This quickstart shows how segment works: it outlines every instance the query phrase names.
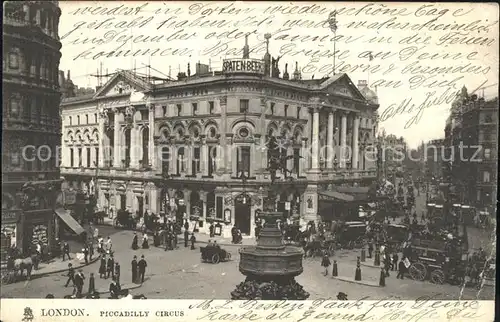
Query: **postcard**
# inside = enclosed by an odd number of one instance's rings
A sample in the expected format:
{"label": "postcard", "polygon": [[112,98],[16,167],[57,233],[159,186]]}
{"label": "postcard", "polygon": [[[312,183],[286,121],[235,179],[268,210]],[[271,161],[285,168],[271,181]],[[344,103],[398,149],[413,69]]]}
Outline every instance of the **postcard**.
{"label": "postcard", "polygon": [[3,12],[2,211],[1,236],[1,321],[101,321],[140,320],[258,321],[265,320],[300,321],[319,320],[442,321],[493,320],[496,282],[496,214],[498,143],[498,4],[470,3],[207,1],[190,2],[130,1],[6,1]]}

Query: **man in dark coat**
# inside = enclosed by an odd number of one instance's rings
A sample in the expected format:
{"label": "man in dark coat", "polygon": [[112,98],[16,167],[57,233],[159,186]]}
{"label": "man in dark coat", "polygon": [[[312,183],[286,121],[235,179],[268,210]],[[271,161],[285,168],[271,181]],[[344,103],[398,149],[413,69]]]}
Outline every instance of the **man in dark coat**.
{"label": "man in dark coat", "polygon": [[397,270],[398,260],[399,258],[397,253],[394,253],[392,257],[392,262],[391,269],[392,271]]}
{"label": "man in dark coat", "polygon": [[147,263],[144,257],[142,254],[141,259],[138,264],[139,270],[139,277],[142,284],[144,281],[145,272],[147,265]]}
{"label": "man in dark coat", "polygon": [[110,284],[109,288],[110,296],[111,299],[118,299],[119,289],[117,284],[114,279],[113,279],[111,283]]}
{"label": "man in dark coat", "polygon": [[373,244],[371,240],[368,245],[368,258],[372,258],[372,254],[374,249],[373,248]]}
{"label": "man in dark coat", "polygon": [[69,254],[70,250],[69,245],[66,241],[63,246],[63,253],[62,258],[63,256],[62,260],[64,261],[65,259],[65,255],[67,255],[68,259],[71,260],[70,253]]}
{"label": "man in dark coat", "polygon": [[404,258],[399,262],[398,269],[397,279],[402,278],[400,279],[404,279],[404,275],[406,271],[406,267],[404,263]]}
{"label": "man in dark coat", "polygon": [[88,260],[89,250],[87,245],[85,245],[83,249],[84,257],[85,264],[88,264]]}
{"label": "man in dark coat", "polygon": [[214,230],[215,228],[213,223],[211,223],[209,227],[210,238],[213,238],[214,236]]}
{"label": "man in dark coat", "polygon": [[191,250],[194,250],[195,249],[195,245],[196,239],[194,235],[194,233],[192,233],[190,238],[191,246]]}
{"label": "man in dark coat", "polygon": [[74,268],[73,268],[71,263],[69,263],[68,266],[68,279],[65,285],[66,288],[68,286],[70,281],[75,285],[75,273]]}
{"label": "man in dark coat", "polygon": [[186,219],[184,224],[184,228],[185,230],[189,230],[189,223],[187,219]]}
{"label": "man in dark coat", "polygon": [[137,282],[138,264],[137,260],[137,256],[134,255],[133,259],[131,263],[132,267],[132,283],[136,283]]}
{"label": "man in dark coat", "polygon": [[184,232],[184,243],[185,247],[188,247],[189,237],[189,233],[187,229],[185,229]]}
{"label": "man in dark coat", "polygon": [[102,278],[106,277],[106,259],[104,255],[102,258],[101,256],[99,271],[100,278]]}
{"label": "man in dark coat", "polygon": [[109,278],[110,274],[114,279],[114,259],[112,255],[110,256],[109,257],[107,263],[107,274],[106,278]]}

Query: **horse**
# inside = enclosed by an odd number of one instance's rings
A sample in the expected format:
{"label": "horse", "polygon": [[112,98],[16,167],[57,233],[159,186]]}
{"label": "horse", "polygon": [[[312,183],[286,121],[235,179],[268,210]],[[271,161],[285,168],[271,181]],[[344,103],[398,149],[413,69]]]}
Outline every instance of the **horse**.
{"label": "horse", "polygon": [[31,278],[31,273],[35,265],[33,264],[38,260],[36,255],[33,255],[33,256],[25,258],[19,258],[14,260],[14,266],[13,268],[15,276],[19,270],[21,278],[23,275],[24,269],[26,269],[26,276],[29,281]]}

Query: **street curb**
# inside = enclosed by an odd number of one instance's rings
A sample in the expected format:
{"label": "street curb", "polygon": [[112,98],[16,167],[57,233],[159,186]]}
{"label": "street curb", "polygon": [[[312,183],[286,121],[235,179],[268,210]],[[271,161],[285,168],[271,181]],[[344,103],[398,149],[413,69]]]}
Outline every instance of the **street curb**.
{"label": "street curb", "polygon": [[[35,278],[42,277],[48,275],[54,274],[67,271],[69,269],[67,268],[63,268],[65,269],[60,269],[52,271],[42,273],[34,274],[31,275],[31,278]],[[99,255],[88,262],[88,264],[81,264],[78,266],[77,266],[72,267],[76,270],[90,265],[96,262],[100,259],[101,255],[99,253]]]}
{"label": "street curb", "polygon": [[[137,284],[132,287],[125,288],[123,289],[122,287],[122,290],[133,290],[141,287],[143,285],[141,284]],[[109,293],[109,289],[106,290],[101,292],[99,290],[95,290],[100,294],[107,294]]]}
{"label": "street curb", "polygon": [[352,279],[350,279],[346,277],[332,276],[332,278],[338,280],[355,284],[357,284],[374,287],[382,287],[375,282],[360,281],[356,281]]}
{"label": "street curb", "polygon": [[380,268],[384,266],[380,266],[382,265],[377,266],[373,264],[371,264],[364,262],[360,262],[361,266],[363,266],[367,267],[380,269]]}

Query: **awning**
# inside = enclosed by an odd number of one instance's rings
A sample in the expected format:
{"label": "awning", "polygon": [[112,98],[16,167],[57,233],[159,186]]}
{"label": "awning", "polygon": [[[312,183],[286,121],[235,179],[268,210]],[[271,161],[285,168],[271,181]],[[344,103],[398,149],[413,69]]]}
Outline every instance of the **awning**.
{"label": "awning", "polygon": [[71,216],[70,211],[63,208],[59,208],[55,210],[55,212],[58,216],[58,217],[62,219],[70,229],[78,235],[83,234],[81,233],[85,232],[84,228]]}
{"label": "awning", "polygon": [[354,197],[350,195],[342,193],[335,191],[323,191],[319,193],[320,196],[320,200],[324,198],[321,198],[322,197],[326,197],[326,199],[336,199],[336,200],[349,202],[350,201],[354,201]]}
{"label": "awning", "polygon": [[335,187],[336,190],[341,193],[352,194],[364,193],[365,194],[369,192],[369,187]]}

